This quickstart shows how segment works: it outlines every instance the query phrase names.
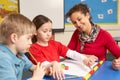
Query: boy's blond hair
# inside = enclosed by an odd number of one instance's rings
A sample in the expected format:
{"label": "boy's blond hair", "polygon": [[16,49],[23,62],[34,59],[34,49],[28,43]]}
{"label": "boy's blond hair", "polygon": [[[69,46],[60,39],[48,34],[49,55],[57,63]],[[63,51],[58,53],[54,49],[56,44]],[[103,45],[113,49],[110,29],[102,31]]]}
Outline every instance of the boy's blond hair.
{"label": "boy's blond hair", "polygon": [[4,17],[4,18],[0,25],[0,36],[2,43],[7,44],[9,43],[9,39],[11,34],[14,33],[15,33],[19,36],[21,36],[21,35],[30,33],[34,34],[36,30],[34,23],[33,23],[26,17],[21,14],[17,13],[12,13],[8,15]]}

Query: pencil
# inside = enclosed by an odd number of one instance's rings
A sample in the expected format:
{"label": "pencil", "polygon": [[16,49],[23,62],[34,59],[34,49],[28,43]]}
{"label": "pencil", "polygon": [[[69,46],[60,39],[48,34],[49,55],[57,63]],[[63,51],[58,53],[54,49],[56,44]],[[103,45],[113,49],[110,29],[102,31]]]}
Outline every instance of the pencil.
{"label": "pencil", "polygon": [[28,52],[31,57],[35,62],[37,65],[38,62],[35,58],[28,49]]}
{"label": "pencil", "polygon": [[84,77],[83,76],[82,80],[88,80],[95,71],[97,71],[97,70],[103,63],[105,59],[101,59],[103,60],[100,60],[96,66]]}

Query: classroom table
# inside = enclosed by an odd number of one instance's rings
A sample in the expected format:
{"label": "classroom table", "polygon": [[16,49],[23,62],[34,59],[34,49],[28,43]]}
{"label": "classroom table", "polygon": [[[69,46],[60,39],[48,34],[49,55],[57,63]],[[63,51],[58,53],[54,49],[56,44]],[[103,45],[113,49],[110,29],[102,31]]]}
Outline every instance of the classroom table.
{"label": "classroom table", "polygon": [[[99,68],[89,79],[90,80],[120,80],[120,70],[113,70],[111,64],[112,66],[112,62],[110,61],[104,61],[104,62]],[[64,80],[82,80],[82,77],[78,78],[69,78],[69,75],[66,75],[68,78]],[[44,76],[46,77],[42,80],[55,80],[51,77]],[[27,78],[23,80],[29,80]],[[78,70],[78,72],[79,72],[79,71]],[[73,77],[74,77],[74,76],[73,75]]]}
{"label": "classroom table", "polygon": [[112,62],[110,61],[105,61],[97,71],[91,76],[89,80],[120,80],[120,70],[113,70],[111,64],[112,66]]}

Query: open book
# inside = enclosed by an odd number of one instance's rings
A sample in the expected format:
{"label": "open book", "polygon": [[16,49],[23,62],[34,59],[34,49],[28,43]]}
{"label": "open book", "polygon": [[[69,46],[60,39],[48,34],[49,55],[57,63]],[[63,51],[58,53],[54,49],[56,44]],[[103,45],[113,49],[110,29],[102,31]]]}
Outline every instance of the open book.
{"label": "open book", "polygon": [[[67,67],[67,71],[64,67],[64,73],[69,75],[73,75],[77,77],[83,77],[91,71],[91,69],[84,64],[78,61],[72,60],[67,60],[69,59],[63,61],[62,60],[61,65],[65,65],[63,66]],[[99,62],[97,62],[92,66],[90,67],[92,68]]]}

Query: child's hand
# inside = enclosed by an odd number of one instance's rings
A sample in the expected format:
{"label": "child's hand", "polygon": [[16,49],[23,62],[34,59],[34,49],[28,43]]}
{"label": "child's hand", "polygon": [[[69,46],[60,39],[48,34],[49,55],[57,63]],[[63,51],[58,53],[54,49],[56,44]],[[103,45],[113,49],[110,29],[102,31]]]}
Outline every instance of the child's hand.
{"label": "child's hand", "polygon": [[112,68],[116,70],[119,70],[120,68],[120,58],[116,59],[115,58],[112,62]]}
{"label": "child's hand", "polygon": [[52,63],[51,72],[53,76],[53,78],[57,78],[57,80],[61,80],[65,79],[64,72],[63,74],[63,69],[61,67],[60,63],[56,62],[58,61],[53,61]]}
{"label": "child's hand", "polygon": [[41,66],[39,62],[38,63],[35,70],[34,69],[33,76],[30,80],[42,80],[45,74],[45,68],[42,64]]}
{"label": "child's hand", "polygon": [[87,55],[87,58],[83,60],[84,64],[91,68],[92,65],[95,64],[95,61],[98,61],[98,57],[97,57],[93,55],[89,55],[88,57]]}
{"label": "child's hand", "polygon": [[51,67],[46,67],[46,74],[44,75],[51,76],[52,76],[52,67],[50,66]]}

